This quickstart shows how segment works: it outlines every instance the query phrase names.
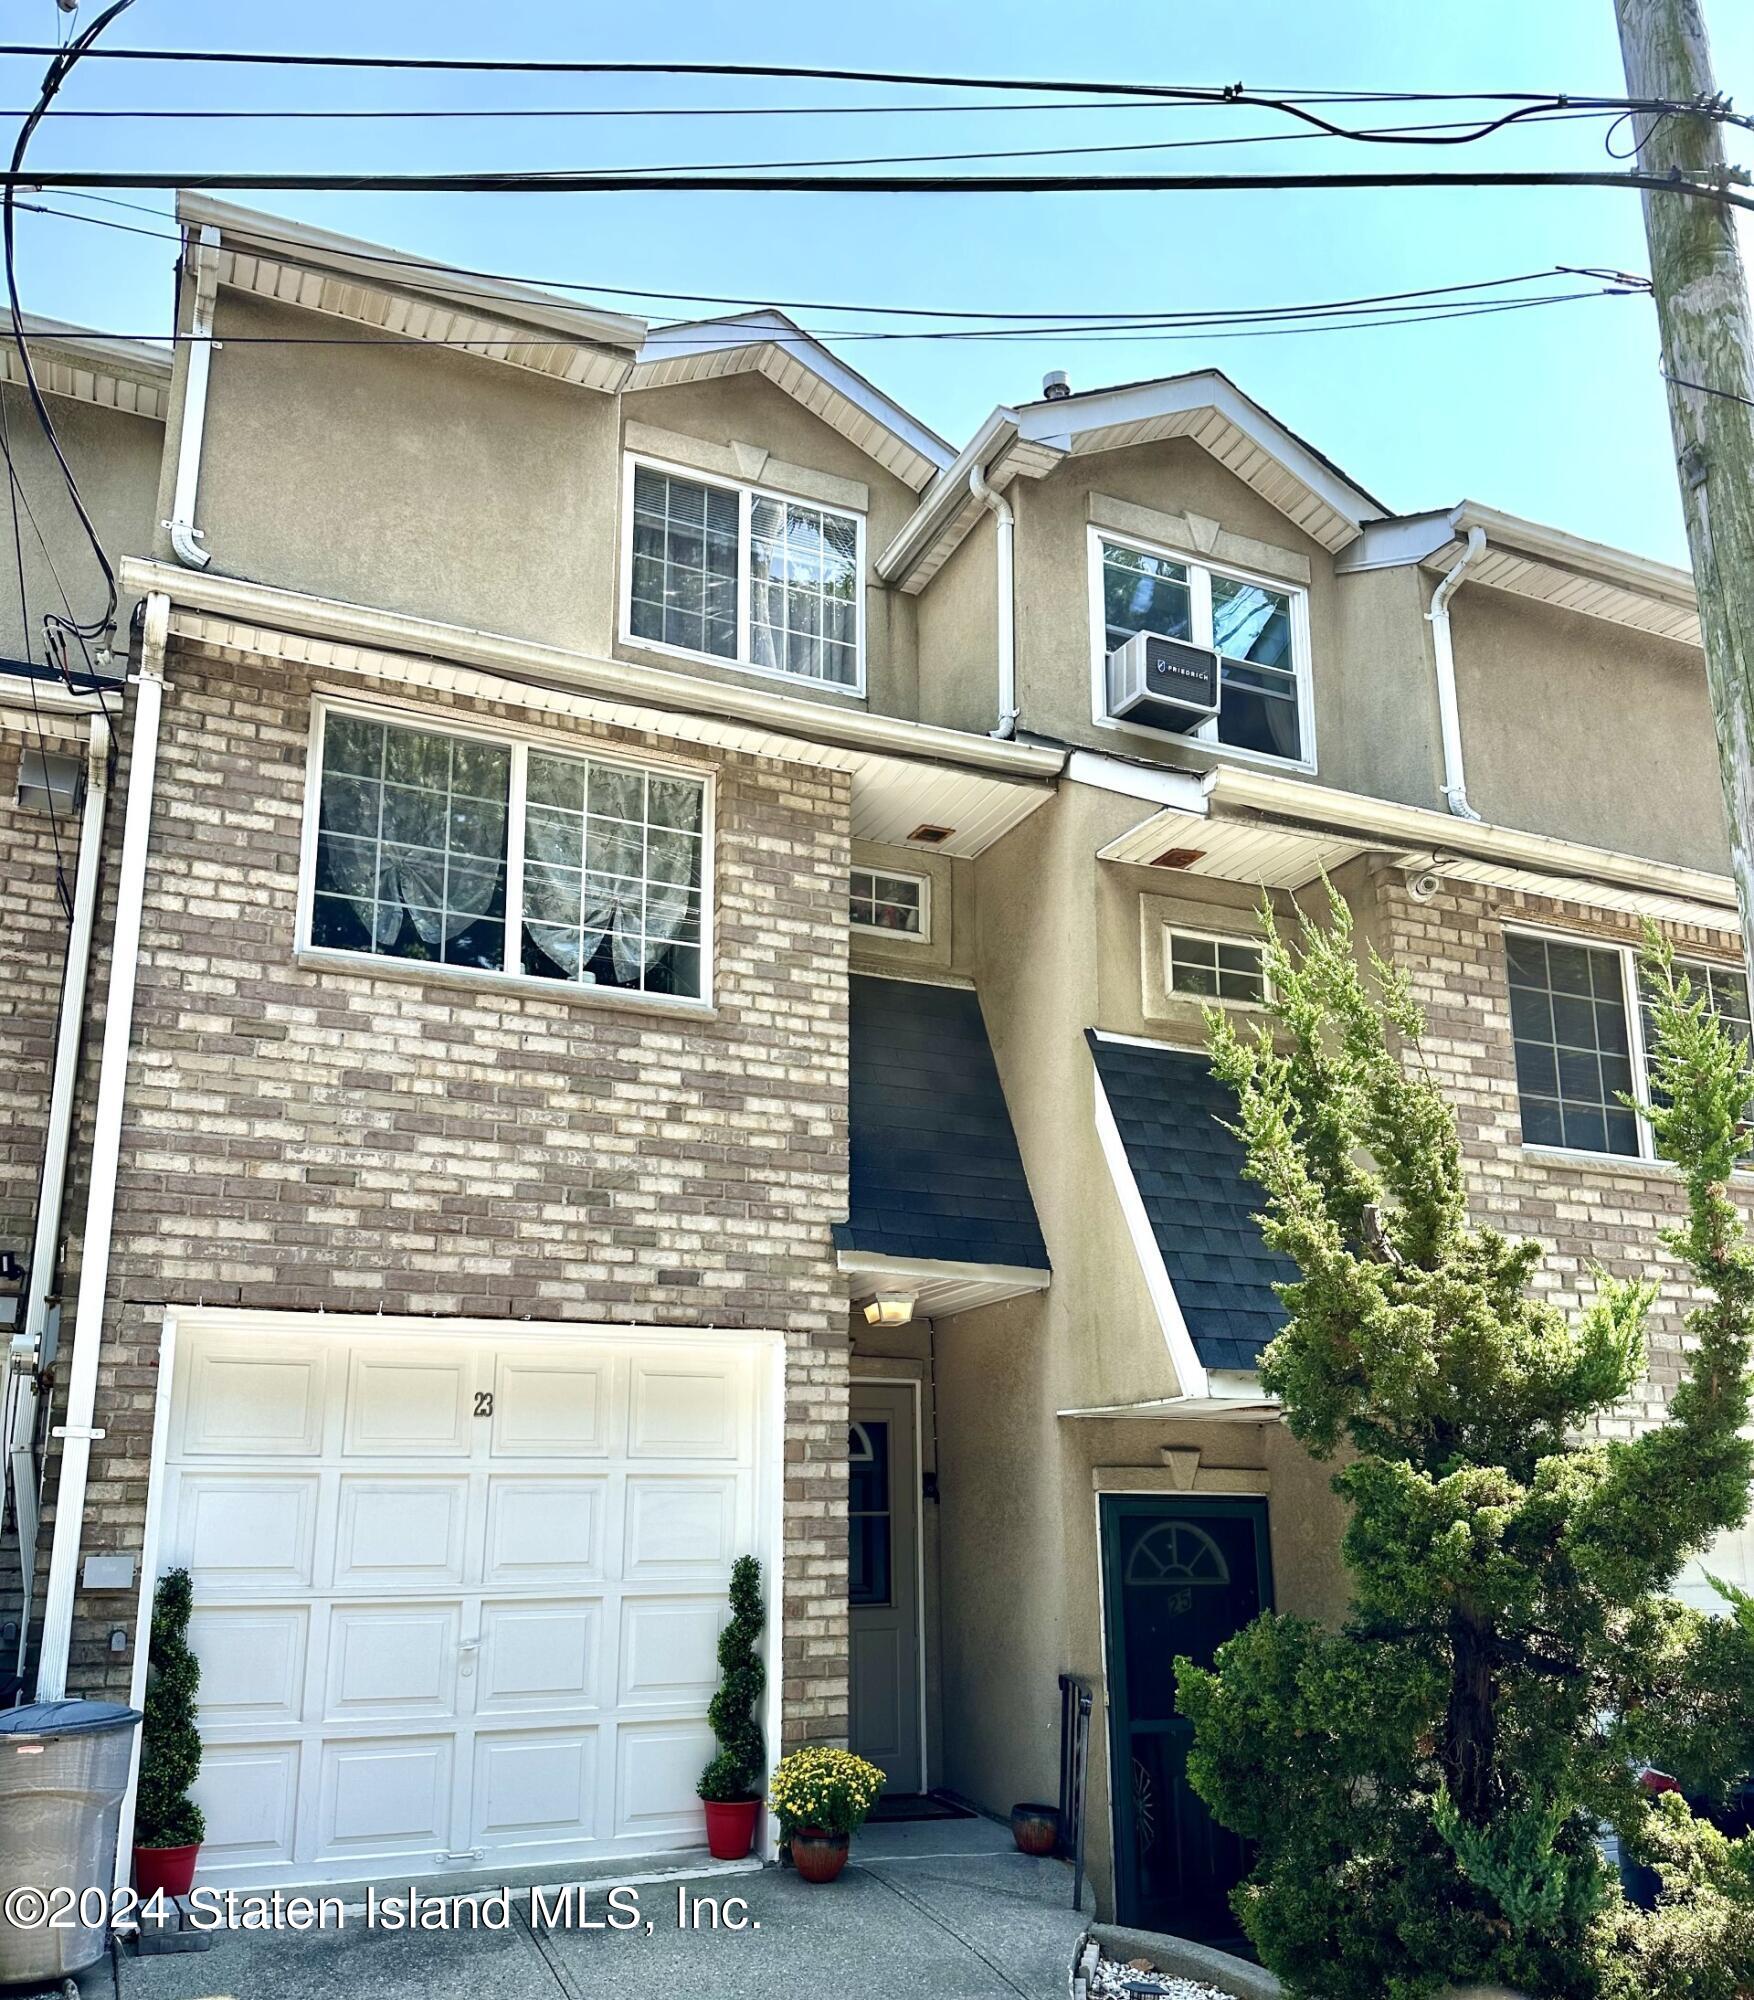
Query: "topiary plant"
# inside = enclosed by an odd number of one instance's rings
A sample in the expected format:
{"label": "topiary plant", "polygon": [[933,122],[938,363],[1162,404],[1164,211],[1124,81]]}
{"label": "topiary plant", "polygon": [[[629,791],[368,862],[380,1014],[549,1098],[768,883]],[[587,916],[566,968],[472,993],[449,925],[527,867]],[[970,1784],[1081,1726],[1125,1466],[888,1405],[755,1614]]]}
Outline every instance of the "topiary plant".
{"label": "topiary plant", "polygon": [[199,1664],[186,1639],[192,1604],[192,1583],[187,1569],[168,1570],[156,1586],[150,1638],[134,1840],[139,1847],[164,1848],[196,1845],[205,1837],[202,1810],[187,1796],[199,1773],[202,1753],[195,1720],[195,1699],[200,1679]]}
{"label": "topiary plant", "polygon": [[708,1719],[720,1747],[704,1769],[697,1786],[698,1796],[707,1803],[730,1803],[758,1797],[765,1764],[765,1742],[755,1713],[765,1685],[765,1668],[756,1646],[765,1619],[761,1595],[761,1564],[752,1556],[743,1556],[733,1566],[729,1593],[732,1615],[717,1643],[720,1684],[708,1708]]}

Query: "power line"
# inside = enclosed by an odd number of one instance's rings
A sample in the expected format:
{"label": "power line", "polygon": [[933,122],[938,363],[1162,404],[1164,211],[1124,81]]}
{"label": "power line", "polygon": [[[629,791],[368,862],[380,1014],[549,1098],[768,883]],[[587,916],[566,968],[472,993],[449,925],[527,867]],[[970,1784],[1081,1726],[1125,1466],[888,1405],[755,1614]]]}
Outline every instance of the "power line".
{"label": "power line", "polygon": [[[349,251],[348,256],[431,274],[471,278],[502,285],[519,285],[679,304],[722,306],[790,312],[841,313],[912,319],[953,319],[998,324],[1053,322],[1070,331],[1082,326],[1103,327],[1117,322],[1184,321],[1231,317],[1242,311],[1293,313],[1349,306],[1391,305],[1420,299],[1534,283],[1559,275],[1608,276],[1635,289],[1646,288],[1647,281],[1572,267],[1559,267],[1390,293],[1314,303],[1306,307],[1185,309],[1166,313],[1139,308],[1092,312],[1043,310],[1019,312],[669,292],[496,272],[393,253]],[[181,233],[174,229],[151,229],[29,202],[18,203],[23,210],[171,243],[181,243]],[[252,245],[271,244],[294,251],[310,249],[298,239],[251,225],[247,241]],[[502,294],[446,284],[446,298],[470,298],[515,308]],[[162,218],[160,212],[131,204],[116,204],[136,213]]]}
{"label": "power line", "polygon": [[569,170],[545,171],[368,173],[221,171],[203,172],[54,170],[27,175],[14,170],[0,177],[0,185],[10,189],[266,190],[332,192],[642,193],[1003,194],[1023,195],[1441,188],[1510,189],[1585,187],[1678,193],[1754,211],[1754,197],[1681,177],[1636,171],[1514,170],[1475,173],[1446,170],[1393,173],[1021,175],[970,176],[869,174],[822,176],[745,172],[660,174]]}

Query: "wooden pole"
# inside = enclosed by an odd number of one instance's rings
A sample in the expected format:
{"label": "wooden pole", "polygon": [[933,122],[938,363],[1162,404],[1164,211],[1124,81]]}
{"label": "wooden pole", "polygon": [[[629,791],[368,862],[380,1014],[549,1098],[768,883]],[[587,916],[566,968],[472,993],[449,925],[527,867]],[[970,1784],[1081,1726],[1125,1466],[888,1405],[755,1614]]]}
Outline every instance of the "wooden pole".
{"label": "wooden pole", "polygon": [[[1642,196],[1680,488],[1700,608],[1708,684],[1717,732],[1721,777],[1747,962],[1754,981],[1754,324],[1731,206],[1694,195],[1646,190]],[[1615,0],[1628,93],[1632,98],[1694,103],[1716,96],[1701,0]],[[1639,114],[1640,168],[1706,185],[1729,186],[1718,121],[1700,114]]]}

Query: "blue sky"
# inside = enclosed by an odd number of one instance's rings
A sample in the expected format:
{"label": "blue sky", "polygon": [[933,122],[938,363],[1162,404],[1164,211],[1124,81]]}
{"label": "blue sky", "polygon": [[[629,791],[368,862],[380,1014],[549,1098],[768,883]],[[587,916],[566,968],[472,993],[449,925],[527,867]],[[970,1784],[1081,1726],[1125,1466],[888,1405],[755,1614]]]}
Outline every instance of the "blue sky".
{"label": "blue sky", "polygon": [[[1028,197],[729,195],[242,195],[240,201],[413,251],[535,278],[753,297],[1031,312],[1224,308],[1356,296],[1571,264],[1646,269],[1639,203],[1621,191],[1442,191]],[[202,0],[140,0],[106,38],[119,44],[526,57],[723,60],[1313,88],[1622,91],[1612,0],[1477,0],[1463,9],[1385,0],[1110,0],[1100,11],[1041,0],[950,7],[913,0],[849,7],[669,5],[615,9],[538,0],[491,9],[457,0],[306,0],[295,10]],[[1217,364],[1398,511],[1474,498],[1662,558],[1685,560],[1651,305],[1624,297],[1436,325],[1273,338],[847,343],[844,355],[958,444],[995,403],[1033,397],[1046,368],[1066,368],[1079,388]],[[1291,129],[1266,113],[1159,108],[741,119],[653,117],[477,123],[209,124],[61,121],[39,134],[32,163],[177,169],[637,166],[1176,139]],[[477,78],[87,63],[61,100],[71,106],[656,105],[974,103],[982,94],[657,78]],[[160,333],[168,327],[172,243],[30,215],[19,233],[26,306],[113,331]],[[1339,170],[1363,165],[1602,166],[1601,125],[1531,128],[1443,154],[1310,143],[1091,158],[1091,170]],[[1719,86],[1754,105],[1754,7],[1707,0]],[[22,0],[6,10],[9,34],[52,36],[54,0]],[[41,62],[1,62],[10,107],[29,101]],[[87,212],[153,230],[152,218],[93,206]],[[798,317],[825,330],[849,321],[823,311]],[[169,214],[168,195],[129,197]]]}

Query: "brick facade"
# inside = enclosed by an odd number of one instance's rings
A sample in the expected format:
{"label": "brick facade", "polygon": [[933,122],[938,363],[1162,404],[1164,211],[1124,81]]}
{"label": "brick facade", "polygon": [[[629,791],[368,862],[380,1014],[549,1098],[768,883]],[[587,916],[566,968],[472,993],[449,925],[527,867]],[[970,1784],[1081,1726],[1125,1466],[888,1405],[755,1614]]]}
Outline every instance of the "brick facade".
{"label": "brick facade", "polygon": [[[717,764],[715,1015],[686,1018],[577,997],[479,987],[456,975],[339,970],[294,961],[295,911],[312,687],[307,671],[245,656],[183,649],[169,660],[99,1404],[83,1545],[87,1553],[141,1549],[162,1310],[168,1304],[783,1330],[788,1348],[784,1513],[783,1696],[788,1741],[844,1738],[846,1726],[846,1548],[842,1516],[848,1355],[846,1308],[828,1229],[845,1211],[847,776],[772,759],[689,750]],[[534,740],[663,756],[663,741],[430,696],[424,712],[491,721]],[[134,1655],[109,1651],[117,1598],[77,1601],[69,1688],[123,1693]]]}

